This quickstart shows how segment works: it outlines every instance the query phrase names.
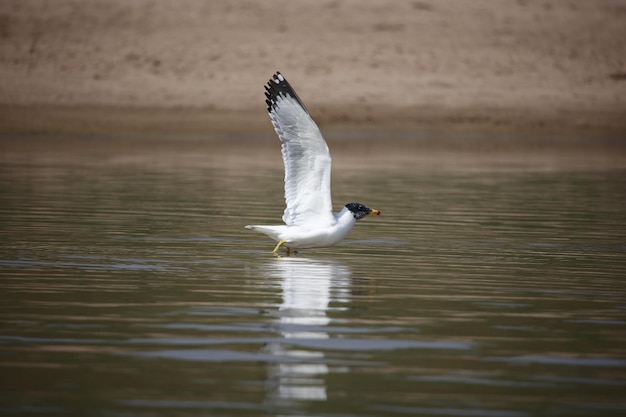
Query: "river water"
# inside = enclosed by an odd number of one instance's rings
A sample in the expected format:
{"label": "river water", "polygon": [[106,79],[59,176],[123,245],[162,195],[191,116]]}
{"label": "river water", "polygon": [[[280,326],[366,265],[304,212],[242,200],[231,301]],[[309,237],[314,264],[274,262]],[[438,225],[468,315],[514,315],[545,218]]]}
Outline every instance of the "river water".
{"label": "river water", "polygon": [[327,249],[303,250],[291,257],[272,257],[273,241],[243,228],[245,224],[278,224],[282,213],[282,167],[277,145],[272,142],[266,154],[240,143],[233,149],[199,141],[181,147],[134,140],[129,149],[101,138],[70,141],[4,141],[0,171],[0,414],[24,416],[473,416],[605,416],[626,414],[626,164],[568,163],[556,152],[547,156],[540,150],[530,157],[474,153],[407,150],[388,154],[383,150],[352,156],[344,148],[335,159],[333,189],[335,208],[355,200],[382,211],[382,216],[364,218],[340,245]]}

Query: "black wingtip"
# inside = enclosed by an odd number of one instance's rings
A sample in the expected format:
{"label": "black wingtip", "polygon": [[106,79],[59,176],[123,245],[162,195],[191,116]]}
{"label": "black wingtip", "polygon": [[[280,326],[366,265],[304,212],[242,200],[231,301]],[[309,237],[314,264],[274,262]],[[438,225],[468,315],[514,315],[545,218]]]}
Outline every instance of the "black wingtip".
{"label": "black wingtip", "polygon": [[306,108],[298,96],[282,74],[278,71],[275,73],[265,86],[265,94],[268,113],[269,112],[276,108],[277,102],[277,98],[280,96],[288,96],[294,98],[304,110],[308,113]]}

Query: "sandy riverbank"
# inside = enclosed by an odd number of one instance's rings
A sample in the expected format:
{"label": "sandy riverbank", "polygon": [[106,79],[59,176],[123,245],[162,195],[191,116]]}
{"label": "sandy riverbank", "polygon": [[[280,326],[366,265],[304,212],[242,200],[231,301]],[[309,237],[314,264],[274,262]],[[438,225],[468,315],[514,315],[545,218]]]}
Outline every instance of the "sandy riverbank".
{"label": "sandy riverbank", "polygon": [[263,85],[277,68],[288,77],[318,122],[325,128],[393,131],[414,130],[527,131],[542,134],[604,135],[615,137],[626,136],[626,0],[592,2],[581,0],[551,2],[527,0],[425,1],[362,0],[293,2],[285,0],[262,2],[243,1],[59,0],[49,3],[35,0],[5,0],[0,5],[0,133],[149,133],[203,135],[228,133],[271,132],[263,101]]}

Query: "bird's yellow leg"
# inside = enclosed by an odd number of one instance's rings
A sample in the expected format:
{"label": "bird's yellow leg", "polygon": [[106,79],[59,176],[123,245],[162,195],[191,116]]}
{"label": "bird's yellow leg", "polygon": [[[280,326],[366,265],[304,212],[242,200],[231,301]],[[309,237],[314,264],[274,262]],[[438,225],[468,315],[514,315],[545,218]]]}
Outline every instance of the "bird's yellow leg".
{"label": "bird's yellow leg", "polygon": [[[272,252],[274,255],[278,255],[278,251],[281,246],[287,242],[284,240],[280,240]],[[286,255],[289,256],[290,252],[290,248],[288,247],[286,247]]]}

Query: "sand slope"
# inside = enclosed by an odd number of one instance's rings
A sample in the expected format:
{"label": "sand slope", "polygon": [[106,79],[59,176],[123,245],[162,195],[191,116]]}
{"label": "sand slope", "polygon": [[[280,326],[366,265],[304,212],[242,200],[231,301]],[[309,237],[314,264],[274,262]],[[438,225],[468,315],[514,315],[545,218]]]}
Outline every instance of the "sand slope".
{"label": "sand slope", "polygon": [[365,128],[403,129],[427,126],[513,129],[532,128],[622,134],[626,133],[626,0],[587,1],[481,0],[400,1],[390,0],[301,1],[101,0],[2,0],[0,10],[0,132],[142,130],[205,132],[249,130],[268,126],[264,108],[262,86],[276,69],[283,71],[321,124]]}

